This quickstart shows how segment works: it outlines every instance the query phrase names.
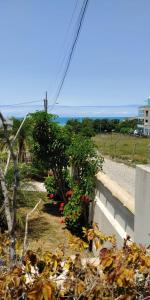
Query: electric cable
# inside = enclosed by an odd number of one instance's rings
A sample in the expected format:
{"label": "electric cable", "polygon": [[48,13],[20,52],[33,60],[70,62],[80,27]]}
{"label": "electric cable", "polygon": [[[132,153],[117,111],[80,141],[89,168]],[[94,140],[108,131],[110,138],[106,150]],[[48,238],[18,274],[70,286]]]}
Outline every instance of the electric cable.
{"label": "electric cable", "polygon": [[1,105],[0,103],[0,107],[8,107],[21,106],[28,105],[29,104],[42,102],[44,100],[37,100],[35,101],[30,101],[18,103],[12,104],[7,104],[9,105],[5,104],[3,104]]}
{"label": "electric cable", "polygon": [[[58,78],[59,74],[60,74],[63,67],[63,65],[67,56],[68,52],[68,49],[69,45],[66,45],[68,46],[64,48],[64,47],[68,40],[68,36],[71,29],[73,23],[74,17],[75,16],[78,5],[79,0],[76,0],[74,5],[72,13],[68,24],[64,38],[61,46],[59,50],[59,52],[63,53],[62,52],[63,47],[65,51],[65,52],[62,58],[62,55],[58,58],[57,63],[58,67],[58,71],[56,73],[54,81],[55,82],[59,81]],[[53,92],[51,94],[52,96],[53,94],[53,96],[50,97],[54,98]]]}
{"label": "electric cable", "polygon": [[58,99],[61,91],[63,87],[68,71],[70,66],[74,51],[79,37],[83,23],[84,18],[86,13],[89,0],[84,0],[79,16],[77,24],[77,29],[75,33],[74,39],[71,47],[69,53],[65,68],[64,69],[64,73],[61,80],[57,90],[56,93],[56,95],[50,111],[52,110],[57,102]]}

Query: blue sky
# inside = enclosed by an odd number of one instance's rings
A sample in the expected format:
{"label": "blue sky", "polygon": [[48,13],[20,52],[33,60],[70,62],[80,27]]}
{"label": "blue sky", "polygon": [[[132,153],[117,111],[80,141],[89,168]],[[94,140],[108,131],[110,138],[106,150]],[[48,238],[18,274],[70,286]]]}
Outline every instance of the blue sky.
{"label": "blue sky", "polygon": [[[90,0],[86,16],[69,72],[59,99],[59,105],[106,106],[134,104],[142,104],[150,92],[150,0]],[[41,100],[44,96],[45,90],[47,90],[50,105],[53,101],[53,97],[62,74],[60,70],[61,62],[72,39],[73,26],[76,19],[83,0],[78,0],[76,9],[72,25],[68,32],[68,26],[76,0],[0,0],[0,104],[10,104],[33,100]]]}

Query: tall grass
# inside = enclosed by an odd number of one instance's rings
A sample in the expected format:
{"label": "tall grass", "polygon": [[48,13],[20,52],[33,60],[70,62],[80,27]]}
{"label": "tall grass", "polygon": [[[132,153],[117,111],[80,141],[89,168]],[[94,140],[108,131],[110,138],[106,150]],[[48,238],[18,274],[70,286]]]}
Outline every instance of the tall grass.
{"label": "tall grass", "polygon": [[139,163],[146,164],[147,162],[147,156],[148,146],[150,143],[150,138],[142,137],[137,137],[121,134],[114,133],[112,134],[106,134],[96,135],[93,139],[99,150],[103,155],[107,155],[113,158],[119,159],[122,160],[127,163]]}

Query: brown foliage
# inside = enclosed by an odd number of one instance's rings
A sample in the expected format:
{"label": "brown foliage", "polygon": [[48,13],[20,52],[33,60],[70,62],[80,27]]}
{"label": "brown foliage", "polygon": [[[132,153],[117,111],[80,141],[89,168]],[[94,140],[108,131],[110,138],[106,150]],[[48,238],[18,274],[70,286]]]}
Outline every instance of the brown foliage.
{"label": "brown foliage", "polygon": [[[98,255],[95,259],[84,257],[80,254],[81,250],[87,248],[87,244],[74,237],[70,237],[70,245],[78,250],[76,255],[65,259],[63,246],[60,246],[54,253],[46,252],[40,259],[33,251],[28,251],[24,257],[22,262],[17,258],[16,264],[11,270],[9,267],[9,257],[7,254],[7,248],[9,248],[9,239],[5,236],[1,236],[0,244],[1,244],[0,250],[1,264],[0,269],[1,273],[0,280],[0,300],[17,300],[21,299],[38,300],[70,299],[71,300],[96,300],[103,299],[108,300],[115,299],[119,300],[146,299],[150,299],[150,249],[129,242],[129,237],[125,240],[124,245],[121,249],[117,249],[114,236],[106,236],[99,231],[95,224],[92,229],[88,230],[84,228],[83,230],[89,241],[93,241],[97,250]],[[105,242],[109,243],[107,248]]]}

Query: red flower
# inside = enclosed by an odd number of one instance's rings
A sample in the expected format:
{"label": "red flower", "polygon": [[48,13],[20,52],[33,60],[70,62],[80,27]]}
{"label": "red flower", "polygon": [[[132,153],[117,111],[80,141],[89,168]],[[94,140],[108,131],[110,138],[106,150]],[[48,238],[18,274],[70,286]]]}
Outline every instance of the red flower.
{"label": "red flower", "polygon": [[71,197],[73,195],[73,191],[71,190],[70,190],[66,192],[66,197]]}
{"label": "red flower", "polygon": [[82,195],[80,198],[83,202],[88,203],[89,201],[89,197],[86,195]]}
{"label": "red flower", "polygon": [[53,194],[49,194],[49,198],[52,199],[56,196]]}
{"label": "red flower", "polygon": [[64,202],[61,202],[59,208],[60,211],[63,211],[64,209]]}

